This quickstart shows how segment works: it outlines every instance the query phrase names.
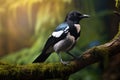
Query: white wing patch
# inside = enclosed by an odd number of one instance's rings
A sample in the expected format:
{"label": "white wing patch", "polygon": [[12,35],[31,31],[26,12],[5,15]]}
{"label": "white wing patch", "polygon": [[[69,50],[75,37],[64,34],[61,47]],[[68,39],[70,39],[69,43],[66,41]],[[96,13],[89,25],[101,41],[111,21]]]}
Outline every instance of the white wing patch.
{"label": "white wing patch", "polygon": [[67,33],[69,28],[69,26],[67,26],[64,31]]}
{"label": "white wing patch", "polygon": [[52,35],[53,36],[58,38],[59,37],[63,34],[63,31],[56,31],[58,32],[53,32]]}
{"label": "white wing patch", "polygon": [[57,38],[59,37],[64,33],[68,33],[69,26],[67,26],[64,30],[56,31],[52,33],[52,37],[53,36]]}

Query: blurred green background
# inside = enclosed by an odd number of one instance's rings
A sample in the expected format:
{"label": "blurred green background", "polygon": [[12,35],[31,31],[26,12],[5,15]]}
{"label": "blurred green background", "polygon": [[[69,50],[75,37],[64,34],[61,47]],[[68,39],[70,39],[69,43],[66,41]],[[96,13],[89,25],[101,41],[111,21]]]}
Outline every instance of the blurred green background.
{"label": "blurred green background", "polygon": [[[110,21],[111,17],[110,17],[114,4],[114,0],[0,0],[0,59],[1,61],[13,64],[27,64],[32,63],[33,60],[40,54],[43,47],[47,39],[52,32],[55,28],[58,25],[63,22],[65,17],[67,13],[73,10],[78,10],[83,13],[88,14],[91,16],[89,19],[85,19],[80,22],[82,30],[81,32],[81,36],[77,44],[73,50],[71,52],[75,54],[76,55],[78,55],[87,49],[91,48],[91,47],[99,45],[108,41],[113,37],[114,33],[114,28],[111,28]],[[101,75],[100,77],[101,72],[97,63],[96,63],[70,76],[69,80],[101,80]],[[55,52],[47,59],[46,63],[47,62],[59,62],[59,59]],[[68,60],[72,58],[71,57],[63,53],[62,56],[64,60]]]}

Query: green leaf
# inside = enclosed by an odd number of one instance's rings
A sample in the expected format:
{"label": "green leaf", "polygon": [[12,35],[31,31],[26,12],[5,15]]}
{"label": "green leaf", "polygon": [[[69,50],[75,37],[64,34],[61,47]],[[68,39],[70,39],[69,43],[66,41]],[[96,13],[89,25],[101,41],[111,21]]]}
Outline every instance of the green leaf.
{"label": "green leaf", "polygon": [[118,4],[119,0],[116,0],[116,7],[118,7]]}

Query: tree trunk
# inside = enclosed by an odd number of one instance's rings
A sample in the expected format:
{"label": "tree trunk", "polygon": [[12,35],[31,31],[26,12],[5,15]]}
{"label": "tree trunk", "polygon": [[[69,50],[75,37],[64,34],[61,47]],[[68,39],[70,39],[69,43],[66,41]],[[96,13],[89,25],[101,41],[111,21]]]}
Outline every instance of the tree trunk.
{"label": "tree trunk", "polygon": [[[111,60],[109,61],[108,68],[106,69],[105,70],[103,74],[103,78],[104,80],[120,80],[120,69],[119,69],[120,68],[120,54],[118,54],[112,57]],[[119,12],[120,12],[120,1],[119,0],[116,0],[117,3],[116,3],[116,8],[113,8],[117,10],[117,12],[115,11],[115,14],[112,16],[113,17],[111,24],[112,27],[111,27],[112,28],[111,30],[113,30],[115,34],[116,33],[115,31],[119,30],[116,27],[119,27],[120,28],[120,13]],[[118,48],[119,50],[120,48]],[[120,30],[120,29],[119,29]],[[113,33],[113,32],[112,32]],[[113,34],[114,35],[114,34]],[[120,53],[120,52],[119,52]]]}

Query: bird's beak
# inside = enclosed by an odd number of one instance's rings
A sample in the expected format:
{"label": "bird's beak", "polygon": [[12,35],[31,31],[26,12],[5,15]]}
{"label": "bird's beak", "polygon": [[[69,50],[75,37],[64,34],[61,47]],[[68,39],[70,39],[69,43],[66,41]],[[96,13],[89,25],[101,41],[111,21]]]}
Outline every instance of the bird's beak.
{"label": "bird's beak", "polygon": [[84,14],[80,17],[83,18],[89,18],[91,16]]}

